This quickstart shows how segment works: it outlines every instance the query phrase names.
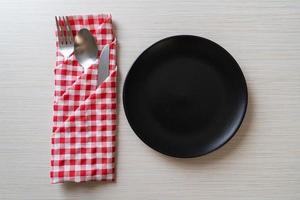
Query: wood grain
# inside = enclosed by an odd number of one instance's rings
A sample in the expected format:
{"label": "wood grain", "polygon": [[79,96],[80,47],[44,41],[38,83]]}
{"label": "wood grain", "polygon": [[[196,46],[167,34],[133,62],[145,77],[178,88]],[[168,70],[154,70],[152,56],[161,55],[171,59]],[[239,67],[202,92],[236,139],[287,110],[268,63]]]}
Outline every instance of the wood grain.
{"label": "wood grain", "polygon": [[[289,200],[300,199],[300,22],[300,1],[294,0],[226,0],[222,1],[212,0],[199,1],[195,0],[141,0],[87,0],[83,1],[37,0],[2,0],[0,4],[0,62],[0,92],[0,200],[17,199],[39,200],[78,199],[175,199],[223,199],[238,200],[242,199]],[[117,170],[118,176],[116,183],[95,183],[50,185],[49,175],[50,143],[52,108],[54,52],[54,15],[89,14],[112,12],[119,43],[119,62],[120,76],[119,93],[121,94],[125,76],[136,57],[147,47],[159,39],[172,35],[183,34],[195,34],[211,39],[223,46],[236,58],[246,77],[249,89],[249,106],[246,118],[236,137],[221,149],[204,157],[186,160],[170,158],[155,152],[142,143],[135,135],[129,126],[124,114],[121,97],[119,101],[118,162]]]}

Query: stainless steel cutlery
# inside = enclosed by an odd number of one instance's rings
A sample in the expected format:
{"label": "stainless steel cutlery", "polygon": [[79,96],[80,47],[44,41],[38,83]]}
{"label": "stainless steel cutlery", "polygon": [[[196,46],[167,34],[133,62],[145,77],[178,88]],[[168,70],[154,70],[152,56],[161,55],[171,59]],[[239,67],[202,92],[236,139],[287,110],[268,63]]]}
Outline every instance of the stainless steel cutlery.
{"label": "stainless steel cutlery", "polygon": [[[55,16],[56,24],[57,28],[58,44],[59,49],[65,59],[69,57],[74,53],[76,58],[83,68],[85,73],[86,73],[88,67],[92,65],[97,60],[98,48],[95,40],[93,36],[88,29],[82,28],[77,34],[74,39],[72,31],[68,17],[62,16]],[[109,55],[110,49],[109,44],[104,46],[101,52],[99,59],[98,73],[97,86],[101,84],[109,75]]]}
{"label": "stainless steel cutlery", "polygon": [[75,51],[74,53],[76,58],[81,65],[84,69],[85,74],[87,70],[95,61],[96,61],[97,57],[98,50],[96,42],[93,36],[88,29],[84,28],[80,30],[75,37]]}
{"label": "stainless steel cutlery", "polygon": [[99,60],[98,73],[97,85],[100,85],[109,75],[109,59],[110,47],[108,43],[107,45],[105,45],[101,52],[101,54]]}

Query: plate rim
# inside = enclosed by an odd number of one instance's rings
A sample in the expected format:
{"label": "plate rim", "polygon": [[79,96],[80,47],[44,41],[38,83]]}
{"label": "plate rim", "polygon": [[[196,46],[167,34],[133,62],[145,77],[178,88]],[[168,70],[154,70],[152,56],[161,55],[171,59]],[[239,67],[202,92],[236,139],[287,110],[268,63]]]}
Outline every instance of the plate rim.
{"label": "plate rim", "polygon": [[[184,34],[182,35],[173,35],[159,40],[155,42],[140,53],[136,58],[132,64],[126,75],[126,77],[124,81],[122,93],[122,98],[123,106],[126,118],[131,128],[137,137],[149,148],[169,157],[182,158],[184,159],[189,158],[195,158],[204,156],[213,152],[219,149],[229,142],[236,134],[237,132],[240,128],[245,118],[247,112],[248,104],[248,96],[249,98],[247,82],[243,72],[240,66],[236,60],[234,58],[227,50],[217,43],[209,39],[200,36],[194,35],[188,35]],[[241,75],[242,84],[244,89],[245,97],[245,101],[242,114],[238,121],[238,123],[234,130],[230,133],[230,137],[219,145],[204,153],[195,153],[192,155],[188,155],[184,156],[180,155],[176,155],[171,153],[165,152],[158,148],[154,147],[143,139],[137,132],[135,129],[133,124],[129,119],[127,112],[128,112],[128,108],[125,103],[126,95],[125,90],[126,86],[128,83],[128,78],[133,69],[133,67],[141,56],[142,56],[150,49],[154,46],[155,46],[167,40],[171,39],[182,38],[182,37],[186,37],[204,40],[208,41],[210,43],[218,48],[221,48],[230,58],[235,64],[237,68],[237,69]]]}

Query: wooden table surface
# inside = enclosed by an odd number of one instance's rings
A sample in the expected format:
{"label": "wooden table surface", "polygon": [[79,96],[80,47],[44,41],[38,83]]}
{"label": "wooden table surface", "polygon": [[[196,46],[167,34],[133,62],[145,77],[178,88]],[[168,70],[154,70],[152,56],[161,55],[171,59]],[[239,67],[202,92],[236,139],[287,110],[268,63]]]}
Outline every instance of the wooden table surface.
{"label": "wooden table surface", "polygon": [[[237,200],[246,199],[295,200],[300,199],[300,12],[300,0],[222,0],[186,0],[84,0],[63,1],[59,0],[1,0],[0,5],[0,93],[0,200],[18,199],[23,200],[94,199],[117,200],[142,199],[149,200],[160,199],[213,200],[224,199]],[[232,54],[241,66],[247,80],[249,91],[249,108],[244,123],[236,136],[222,148],[215,152],[200,158],[183,160],[164,156],[152,150],[139,140],[130,127],[124,115],[121,94],[125,77],[132,63],[143,50],[156,41],[165,37],[178,34],[193,34],[208,38],[220,44]],[[110,12],[113,16],[119,43],[118,62],[120,72],[117,183],[105,183],[91,182],[83,184],[61,184],[51,185],[49,177],[50,144],[53,85],[53,67],[55,63],[54,15],[92,14]]]}

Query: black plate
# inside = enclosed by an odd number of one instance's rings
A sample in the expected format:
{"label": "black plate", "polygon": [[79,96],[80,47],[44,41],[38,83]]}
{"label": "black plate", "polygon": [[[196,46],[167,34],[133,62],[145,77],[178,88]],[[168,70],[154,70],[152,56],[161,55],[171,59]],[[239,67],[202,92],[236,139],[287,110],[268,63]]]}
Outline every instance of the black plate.
{"label": "black plate", "polygon": [[206,154],[220,147],[232,138],[242,122],[247,106],[247,88],[245,79],[239,65],[227,51],[217,44],[207,39],[195,36],[174,36],[162,40],[154,44],[142,53],[134,63],[126,78],[123,93],[123,100],[126,116],[132,128],[139,138],[152,148],[166,155],[177,157],[194,157]]}

